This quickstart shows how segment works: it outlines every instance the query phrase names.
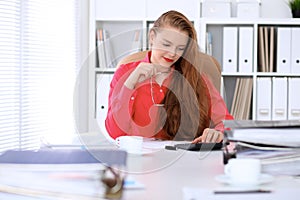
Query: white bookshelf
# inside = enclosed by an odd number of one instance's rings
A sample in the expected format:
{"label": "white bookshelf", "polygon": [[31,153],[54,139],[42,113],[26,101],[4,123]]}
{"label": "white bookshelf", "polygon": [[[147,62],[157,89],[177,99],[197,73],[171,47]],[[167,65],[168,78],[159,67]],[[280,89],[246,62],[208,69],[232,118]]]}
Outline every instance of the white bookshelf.
{"label": "white bookshelf", "polygon": [[[277,43],[276,39],[276,28],[281,27],[300,27],[300,20],[292,18],[276,19],[265,18],[251,19],[241,19],[235,18],[225,19],[201,18],[199,24],[200,22],[200,33],[199,44],[201,49],[205,49],[206,43],[206,32],[211,32],[213,36],[213,41],[212,48],[213,56],[223,65],[222,57],[223,53],[222,47],[224,38],[223,37],[223,27],[253,27],[253,68],[252,72],[236,72],[230,73],[226,72],[222,72],[222,81],[221,92],[230,110],[233,96],[233,91],[235,88],[235,83],[237,78],[242,77],[249,77],[253,79],[253,90],[252,94],[251,117],[250,119],[256,119],[257,113],[256,109],[257,105],[257,87],[256,83],[258,77],[300,77],[300,73],[296,73],[288,72],[290,73],[272,72],[260,72],[258,68],[259,60],[259,35],[258,31],[259,27],[264,26],[271,27],[275,27],[275,36],[274,40],[275,44]],[[277,57],[276,50],[279,47],[276,47],[274,53]],[[276,67],[276,58],[275,56],[274,64]],[[277,97],[280,98],[288,98],[286,97]]]}

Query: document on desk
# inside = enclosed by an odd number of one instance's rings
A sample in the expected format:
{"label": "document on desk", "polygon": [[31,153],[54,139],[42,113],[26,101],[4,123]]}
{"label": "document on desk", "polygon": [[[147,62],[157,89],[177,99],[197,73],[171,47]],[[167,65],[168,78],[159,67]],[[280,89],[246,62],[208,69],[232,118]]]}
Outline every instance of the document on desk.
{"label": "document on desk", "polygon": [[284,199],[288,197],[289,200],[297,200],[299,199],[300,191],[298,188],[276,188],[276,190],[272,191],[268,189],[255,189],[257,190],[250,189],[232,188],[212,189],[207,189],[192,187],[184,187],[182,190],[183,198],[181,199],[186,200],[230,200],[235,199],[252,200],[256,199],[273,200],[279,200]]}
{"label": "document on desk", "polygon": [[209,200],[211,199],[216,200],[220,199],[221,200],[231,200],[236,198],[239,199],[239,198],[244,200],[249,199],[253,200],[254,199],[271,199],[271,197],[275,198],[274,197],[271,190],[258,189],[236,188],[230,188],[210,189],[206,189],[191,187],[184,187],[183,190],[183,200]]}

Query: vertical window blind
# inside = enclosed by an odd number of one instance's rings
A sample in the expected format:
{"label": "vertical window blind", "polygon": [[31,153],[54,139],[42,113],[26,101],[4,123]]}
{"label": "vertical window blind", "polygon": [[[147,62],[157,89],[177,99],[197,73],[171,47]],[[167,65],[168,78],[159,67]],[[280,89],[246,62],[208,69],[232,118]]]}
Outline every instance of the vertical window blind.
{"label": "vertical window blind", "polygon": [[62,143],[69,141],[75,131],[73,112],[73,94],[76,78],[76,74],[79,68],[79,47],[80,49],[78,30],[79,25],[78,14],[78,4],[76,0],[50,0],[46,1],[34,0],[0,0],[0,151],[11,149],[34,149],[39,148],[41,139],[45,139],[49,142]]}

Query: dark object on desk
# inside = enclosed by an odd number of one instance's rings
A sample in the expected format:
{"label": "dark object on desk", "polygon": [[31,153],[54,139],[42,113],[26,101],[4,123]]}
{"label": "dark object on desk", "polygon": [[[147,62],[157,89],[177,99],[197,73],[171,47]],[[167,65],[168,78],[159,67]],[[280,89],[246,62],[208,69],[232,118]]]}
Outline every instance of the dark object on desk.
{"label": "dark object on desk", "polygon": [[223,143],[221,142],[219,143],[195,143],[197,144],[187,143],[177,144],[173,146],[166,146],[166,149],[171,150],[181,149],[191,151],[206,151],[215,150],[219,150],[223,147]]}
{"label": "dark object on desk", "polygon": [[177,150],[177,148],[175,146],[167,145],[165,147],[166,150]]}

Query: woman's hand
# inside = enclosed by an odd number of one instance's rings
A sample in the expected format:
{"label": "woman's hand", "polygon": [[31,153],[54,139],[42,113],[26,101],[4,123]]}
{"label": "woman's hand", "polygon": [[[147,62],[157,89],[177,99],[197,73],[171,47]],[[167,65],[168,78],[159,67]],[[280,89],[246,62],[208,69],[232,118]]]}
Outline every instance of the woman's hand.
{"label": "woman's hand", "polygon": [[206,128],[203,132],[203,134],[199,137],[193,140],[192,143],[197,143],[201,142],[206,143],[217,143],[222,141],[223,139],[223,133],[219,131],[214,129]]}
{"label": "woman's hand", "polygon": [[137,83],[145,81],[147,79],[151,78],[151,76],[155,75],[157,70],[155,66],[156,65],[150,64],[152,63],[147,63],[141,62],[136,68],[129,76],[127,79],[124,84],[127,88],[132,89],[134,89]]}

